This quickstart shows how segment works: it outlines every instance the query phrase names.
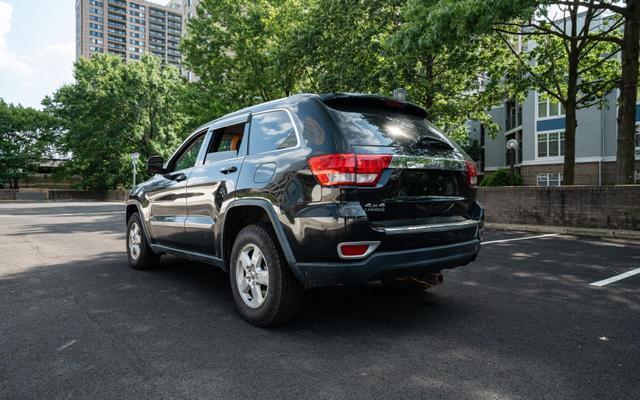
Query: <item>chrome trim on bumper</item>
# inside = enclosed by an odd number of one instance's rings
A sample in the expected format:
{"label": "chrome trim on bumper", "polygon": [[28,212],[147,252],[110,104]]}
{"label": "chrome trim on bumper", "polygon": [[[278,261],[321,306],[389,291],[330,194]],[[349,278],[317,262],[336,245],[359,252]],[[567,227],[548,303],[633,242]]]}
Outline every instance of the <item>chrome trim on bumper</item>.
{"label": "chrome trim on bumper", "polygon": [[466,171],[466,165],[464,159],[443,158],[423,156],[397,155],[396,153],[392,158],[389,168],[410,169],[430,169]]}
{"label": "chrome trim on bumper", "polygon": [[409,226],[385,228],[374,228],[374,229],[391,235],[396,234],[416,233],[423,232],[440,232],[454,230],[465,229],[473,227],[477,228],[479,223],[477,220],[466,220],[457,222],[437,224]]}

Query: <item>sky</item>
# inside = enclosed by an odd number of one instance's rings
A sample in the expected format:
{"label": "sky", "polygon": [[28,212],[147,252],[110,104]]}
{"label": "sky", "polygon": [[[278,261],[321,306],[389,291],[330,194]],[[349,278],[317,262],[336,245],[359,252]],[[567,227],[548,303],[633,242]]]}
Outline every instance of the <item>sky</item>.
{"label": "sky", "polygon": [[[0,97],[9,103],[38,108],[44,96],[49,95],[62,85],[73,81],[73,63],[75,59],[75,0],[0,0]],[[160,4],[165,4],[167,0],[151,0]]]}

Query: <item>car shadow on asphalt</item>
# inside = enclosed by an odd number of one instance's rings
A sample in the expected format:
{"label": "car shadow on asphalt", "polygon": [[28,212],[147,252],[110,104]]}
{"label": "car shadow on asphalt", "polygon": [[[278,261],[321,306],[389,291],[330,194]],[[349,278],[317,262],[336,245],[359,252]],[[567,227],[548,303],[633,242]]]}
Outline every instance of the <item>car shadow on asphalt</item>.
{"label": "car shadow on asphalt", "polygon": [[[170,256],[164,256],[159,266],[151,270],[137,271],[130,269],[124,252],[109,252],[98,255],[94,258],[59,264],[35,266],[22,272],[10,274],[0,272],[0,291],[4,293],[36,293],[44,298],[49,294],[57,296],[62,289],[82,299],[88,309],[109,310],[125,307],[118,311],[126,320],[127,304],[134,296],[138,302],[131,318],[135,319],[135,313],[142,312],[148,317],[166,318],[172,312],[183,321],[188,315],[201,320],[209,315],[215,318],[219,317],[245,325],[248,329],[257,329],[242,321],[235,308],[230,286],[228,273],[219,268]],[[456,304],[456,301],[434,292],[406,292],[384,288],[379,282],[367,284],[310,289],[305,291],[303,306],[296,317],[274,330],[281,332],[299,332],[312,329],[318,332],[337,334],[347,332],[392,329],[397,331],[405,324],[412,329],[421,324],[426,327],[450,322],[473,312],[468,304]],[[60,281],[61,275],[65,288],[53,283]],[[150,306],[148,310],[142,311],[143,304]]]}

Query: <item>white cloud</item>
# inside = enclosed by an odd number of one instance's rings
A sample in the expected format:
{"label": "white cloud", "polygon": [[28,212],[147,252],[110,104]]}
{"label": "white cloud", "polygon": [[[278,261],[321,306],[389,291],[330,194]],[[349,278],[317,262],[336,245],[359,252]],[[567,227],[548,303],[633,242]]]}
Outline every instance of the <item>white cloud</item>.
{"label": "white cloud", "polygon": [[30,66],[9,51],[6,37],[10,31],[11,27],[11,20],[13,8],[10,4],[0,1],[0,70],[20,75],[24,78],[32,77],[33,71]]}
{"label": "white cloud", "polygon": [[20,103],[26,106],[39,107],[41,101],[45,95],[49,95],[63,84],[73,80],[72,70],[75,57],[75,43],[58,43],[49,45],[26,54],[18,54],[10,49],[7,37],[11,29],[13,7],[9,4],[0,0],[0,86],[3,90],[0,94],[7,102]]}

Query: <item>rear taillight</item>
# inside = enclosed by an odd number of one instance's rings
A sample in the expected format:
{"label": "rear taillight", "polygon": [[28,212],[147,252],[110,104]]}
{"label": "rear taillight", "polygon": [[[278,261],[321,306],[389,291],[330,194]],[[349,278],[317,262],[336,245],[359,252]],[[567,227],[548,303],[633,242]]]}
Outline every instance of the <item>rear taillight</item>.
{"label": "rear taillight", "polygon": [[311,157],[308,162],[311,171],[321,185],[326,186],[363,186],[368,187],[375,186],[378,182],[382,173],[391,163],[392,155],[363,154],[328,154],[319,156]]}
{"label": "rear taillight", "polygon": [[465,160],[466,170],[467,181],[470,186],[476,186],[477,184],[477,179],[478,173],[476,165],[473,161],[469,160]]}

